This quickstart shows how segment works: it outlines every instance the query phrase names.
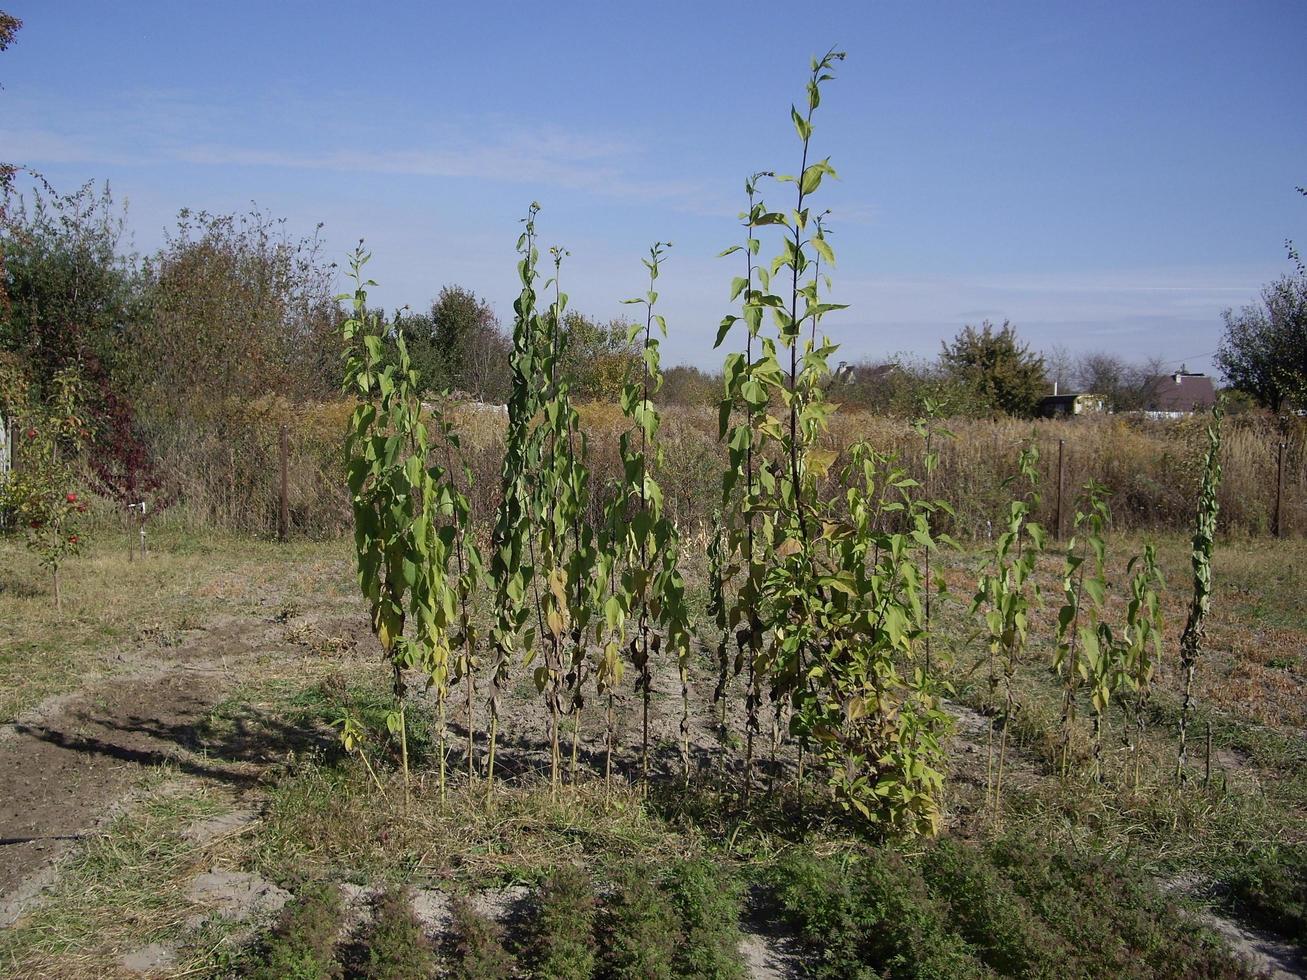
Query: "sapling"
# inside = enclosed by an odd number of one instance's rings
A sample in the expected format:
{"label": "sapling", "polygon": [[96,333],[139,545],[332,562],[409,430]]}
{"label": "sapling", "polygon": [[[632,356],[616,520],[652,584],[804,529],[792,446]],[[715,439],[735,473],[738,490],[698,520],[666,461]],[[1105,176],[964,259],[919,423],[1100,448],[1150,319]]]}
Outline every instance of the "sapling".
{"label": "sapling", "polygon": [[[759,427],[770,396],[766,382],[780,374],[774,356],[755,359],[763,319],[765,293],[756,286],[770,282],[766,268],[757,266],[755,260],[762,242],[754,234],[760,221],[775,221],[758,195],[759,180],[774,174],[759,171],[745,181],[748,208],[740,216],[745,232],[744,243],[724,249],[722,256],[740,253],[744,256],[746,275],[732,279],[731,299],[741,298],[741,315],[728,314],[721,322],[715,345],[720,346],[735,323],[743,322],[745,330],[744,352],[727,354],[723,367],[724,395],[720,405],[719,437],[727,444],[727,465],[722,477],[722,504],[728,514],[730,562],[723,557],[722,579],[733,580],[737,565],[745,574],[729,608],[723,608],[724,630],[733,631],[737,650],[732,670],[737,675],[744,671],[747,677],[744,782],[746,795],[751,789],[755,738],[759,731],[758,714],[765,671],[761,609],[765,565],[756,546],[757,513],[762,502],[763,488],[759,478],[774,483],[770,471],[759,468],[756,449],[764,437]],[[735,421],[735,411],[742,411],[743,420]]]}
{"label": "sapling", "polygon": [[1184,675],[1184,692],[1178,731],[1177,779],[1183,781],[1185,774],[1188,720],[1193,706],[1193,679],[1204,636],[1206,616],[1210,607],[1212,587],[1212,559],[1219,507],[1218,492],[1221,475],[1221,428],[1224,411],[1223,402],[1218,399],[1206,430],[1207,445],[1204,456],[1202,480],[1191,547],[1192,594],[1187,617],[1180,641],[1181,668]]}
{"label": "sapling", "polygon": [[996,539],[986,568],[982,571],[971,609],[973,615],[983,610],[983,622],[989,655],[989,683],[991,700],[996,700],[1000,683],[1003,691],[1003,718],[997,764],[991,766],[990,798],[996,814],[1001,813],[1002,786],[1009,736],[1016,709],[1014,681],[1015,670],[1028,640],[1030,607],[1041,595],[1034,574],[1045,540],[1042,527],[1029,518],[1038,503],[1038,450],[1032,443],[1019,455],[1018,476],[1007,481],[1009,487],[1019,480],[1028,484],[1024,493],[1010,502],[1005,529]]}
{"label": "sapling", "polygon": [[[405,703],[406,695],[405,668],[418,667],[439,670],[431,658],[446,647],[432,618],[440,570],[432,569],[434,484],[426,465],[428,446],[417,372],[413,369],[402,335],[396,335],[393,353],[384,347],[385,332],[378,315],[366,310],[367,287],[376,283],[361,277],[369,256],[359,247],[351,257],[351,273],[354,280],[353,314],[344,324],[345,355],[344,390],[357,398],[345,443],[347,474],[354,519],[358,583],[371,608],[372,627],[391,666],[394,707],[387,717],[387,728],[399,740],[407,803],[409,776]],[[406,617],[416,610],[420,623],[416,640],[404,636]]]}
{"label": "sapling", "polygon": [[[1092,480],[1084,489],[1084,509],[1077,509],[1072,524],[1072,533],[1065,544],[1061,577],[1062,604],[1059,609],[1053,667],[1063,678],[1061,727],[1060,769],[1064,777],[1068,774],[1071,739],[1076,717],[1077,693],[1080,684],[1088,675],[1088,668],[1083,661],[1081,622],[1086,594],[1091,604],[1091,614],[1103,604],[1107,585],[1105,575],[1106,547],[1104,532],[1109,516],[1103,486]],[[1085,564],[1092,555],[1093,565]],[[1097,574],[1087,575],[1091,567]]]}
{"label": "sapling", "polygon": [[[620,451],[625,481],[621,492],[627,511],[622,589],[628,614],[635,618],[635,635],[628,640],[631,659],[638,672],[637,690],[642,696],[641,782],[647,792],[649,773],[650,717],[653,661],[665,641],[677,660],[682,686],[681,738],[683,774],[688,779],[688,669],[689,635],[683,583],[678,566],[679,537],[672,521],[663,513],[662,492],[655,475],[662,461],[662,450],[657,440],[661,418],[651,398],[662,386],[659,338],[653,334],[655,325],[664,338],[667,332],[665,317],[655,312],[658,296],[656,284],[669,243],[656,242],[644,262],[649,278],[645,295],[624,302],[644,306],[645,322],[631,325],[627,341],[643,340],[640,377],[627,379],[620,404],[632,427],[620,436]],[[661,627],[661,634],[652,632],[655,625]]]}
{"label": "sapling", "polygon": [[512,374],[498,508],[490,546],[490,578],[495,588],[495,624],[492,631],[492,692],[489,702],[490,714],[487,765],[487,796],[492,799],[501,696],[515,657],[526,658],[534,647],[535,636],[531,626],[528,594],[534,588],[531,552],[535,522],[528,480],[532,460],[534,437],[532,424],[538,408],[537,371],[540,319],[536,309],[535,283],[537,278],[538,251],[535,242],[535,219],[540,205],[532,203],[518,241],[520,293],[514,304],[515,316],[511,365]]}
{"label": "sapling", "polygon": [[1157,564],[1155,546],[1149,542],[1141,554],[1132,557],[1128,566],[1130,596],[1128,603],[1124,635],[1128,682],[1134,690],[1133,712],[1134,716],[1133,785],[1137,790],[1140,779],[1142,745],[1145,732],[1145,712],[1151,693],[1151,683],[1155,665],[1162,655],[1163,631],[1163,618],[1160,595],[1165,583]]}

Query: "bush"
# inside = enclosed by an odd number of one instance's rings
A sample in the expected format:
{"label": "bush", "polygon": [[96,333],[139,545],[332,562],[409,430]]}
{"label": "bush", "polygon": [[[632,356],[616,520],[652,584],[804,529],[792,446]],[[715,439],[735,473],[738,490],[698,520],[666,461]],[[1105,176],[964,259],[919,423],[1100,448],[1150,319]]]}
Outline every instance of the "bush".
{"label": "bush", "polygon": [[589,980],[595,964],[594,933],[596,914],[596,899],[592,884],[588,876],[577,868],[566,866],[550,872],[538,893],[530,940],[533,969],[536,975],[553,980]]}
{"label": "bush", "polygon": [[462,980],[506,980],[514,975],[514,959],[504,945],[501,927],[497,923],[477,910],[467,898],[459,897],[452,902],[455,963],[451,975]]}
{"label": "bush", "polygon": [[1056,972],[1056,963],[1066,960],[1068,951],[1034,920],[1026,904],[979,849],[945,840],[928,850],[922,862],[925,879],[933,894],[946,910],[950,927],[974,947],[976,956],[1000,974],[1025,976]]}
{"label": "bush", "polygon": [[732,980],[746,976],[739,950],[740,936],[739,928],[740,904],[737,884],[715,864],[705,859],[679,861],[669,869],[665,879],[665,887],[680,918],[682,939],[676,961],[678,975],[715,980]]}
{"label": "bush", "polygon": [[1249,977],[1249,971],[1217,940],[1197,924],[1176,902],[1158,893],[1154,886],[1126,868],[1100,859],[1049,852],[1027,840],[1009,839],[997,842],[988,849],[988,857],[1039,918],[1050,935],[1060,935],[1069,958],[1059,966],[1063,974],[1146,978]]}
{"label": "bush", "polygon": [[406,889],[390,888],[377,899],[373,923],[366,937],[367,951],[361,974],[369,980],[410,980],[434,975],[437,964],[434,952],[412,910],[409,893]]}
{"label": "bush", "polygon": [[320,886],[309,889],[284,908],[272,933],[265,943],[261,958],[249,974],[255,980],[328,980],[342,976],[341,965],[335,956],[335,944],[341,923],[342,904],[339,892],[334,886]]}
{"label": "bush", "polygon": [[1240,908],[1250,917],[1265,927],[1300,941],[1307,935],[1307,845],[1298,844],[1257,852],[1250,856],[1228,881],[1232,896]]}
{"label": "bush", "polygon": [[772,889],[783,916],[805,942],[817,950],[812,974],[819,978],[938,977],[984,976],[986,969],[974,958],[966,941],[948,931],[919,874],[897,855],[887,852],[874,852],[843,869],[836,861],[791,852],[772,871]]}
{"label": "bush", "polygon": [[680,931],[675,909],[656,885],[648,869],[636,867],[627,870],[617,884],[616,892],[607,907],[603,931],[605,940],[605,965],[607,975],[628,980],[669,980],[674,976],[673,965],[676,958]]}

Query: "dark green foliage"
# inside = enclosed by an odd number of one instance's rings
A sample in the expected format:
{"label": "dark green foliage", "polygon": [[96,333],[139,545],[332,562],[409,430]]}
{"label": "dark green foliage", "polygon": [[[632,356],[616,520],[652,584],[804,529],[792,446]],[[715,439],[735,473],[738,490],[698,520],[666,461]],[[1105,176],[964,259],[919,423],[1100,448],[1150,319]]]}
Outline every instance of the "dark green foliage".
{"label": "dark green foliage", "polygon": [[1249,972],[1189,915],[1151,885],[1104,862],[1047,852],[1031,841],[1007,839],[986,847],[955,841],[940,842],[918,857],[905,857],[891,851],[876,851],[839,861],[795,853],[785,856],[771,872],[770,883],[781,914],[813,952],[809,965],[811,976],[823,978],[1014,976],[1033,977],[1247,977]]}
{"label": "dark green foliage", "polygon": [[1105,860],[1044,851],[1038,844],[1025,840],[1009,839],[997,842],[987,850],[989,858],[1042,923],[1051,945],[1059,935],[1068,954],[1060,963],[1058,975],[1175,978],[1204,977],[1246,977],[1251,974],[1216,939],[1199,927],[1189,914],[1137,875]]}
{"label": "dark green foliage", "polygon": [[514,958],[504,946],[501,928],[495,921],[480,912],[466,898],[460,897],[452,902],[455,964],[453,964],[451,975],[462,980],[506,980],[514,975]]}
{"label": "dark green foliage", "polygon": [[377,899],[373,924],[366,937],[367,952],[361,975],[370,980],[413,980],[434,975],[437,964],[433,948],[425,936],[412,910],[407,889],[390,888]]}
{"label": "dark green foliage", "polygon": [[568,378],[574,401],[618,401],[627,375],[639,370],[642,348],[629,336],[630,324],[624,318],[602,323],[577,311],[568,311],[561,318],[563,349],[560,368],[561,376]]}
{"label": "dark green foliage", "polygon": [[968,324],[951,343],[943,344],[940,359],[941,365],[952,378],[973,388],[980,400],[994,412],[1001,412],[1024,417],[1033,415],[1041,398],[1047,393],[1043,359],[1019,341],[1014,327],[1006,322],[997,330],[986,320],[979,330]]}
{"label": "dark green foliage", "polygon": [[255,980],[327,980],[342,976],[341,966],[336,958],[334,948],[341,921],[342,905],[339,891],[333,886],[317,886],[305,891],[284,909],[275,928],[265,944],[260,959],[248,974]]}
{"label": "dark green foliage", "polygon": [[739,950],[740,934],[739,930],[740,906],[737,884],[714,863],[704,859],[679,861],[668,870],[664,885],[678,914],[683,934],[675,964],[678,975],[713,980],[733,980],[746,976]]}
{"label": "dark green foliage", "polygon": [[572,866],[565,866],[551,872],[540,889],[531,930],[530,944],[532,967],[536,976],[553,980],[587,980],[593,973],[595,962],[595,940],[596,898],[592,883],[584,872]]}
{"label": "dark green foliage", "polygon": [[803,940],[815,947],[816,955],[809,961],[812,976],[819,978],[930,977],[984,976],[987,970],[974,958],[967,942],[948,932],[919,875],[902,859],[891,852],[875,852],[843,867],[837,861],[791,852],[774,870],[772,883],[782,914]]}
{"label": "dark green foliage", "polygon": [[1231,386],[1251,396],[1262,406],[1278,413],[1290,406],[1307,407],[1307,276],[1300,270],[1297,275],[1283,276],[1263,288],[1260,305],[1246,307],[1237,312],[1224,310],[1225,333],[1214,360]]}
{"label": "dark green foliage", "polygon": [[1034,919],[1023,901],[982,852],[975,848],[944,839],[929,850],[922,861],[922,870],[933,895],[945,911],[950,927],[973,946],[977,957],[997,972],[1004,975],[1041,975],[1054,973],[1057,962],[1062,961],[1068,951]]}
{"label": "dark green foliage", "polygon": [[395,314],[395,329],[406,339],[414,365],[421,375],[424,392],[437,392],[446,388],[464,391],[481,401],[503,402],[507,397],[509,385],[507,366],[510,344],[489,304],[469,290],[456,285],[443,287],[426,313]]}
{"label": "dark green foliage", "polygon": [[20,354],[38,385],[45,386],[60,369],[76,364],[98,382],[112,378],[120,391],[129,351],[124,341],[128,323],[141,301],[141,280],[132,262],[119,254],[123,230],[122,210],[114,201],[106,184],[102,189],[89,182],[72,194],[62,195],[37,190],[10,209],[0,230],[0,253],[4,254],[2,291],[7,300],[0,304],[0,348]]}
{"label": "dark green foliage", "polygon": [[648,868],[635,867],[627,870],[617,884],[616,892],[607,907],[603,927],[605,976],[627,980],[668,980],[675,976],[673,964],[677,956],[680,932],[676,909],[656,885]]}
{"label": "dark green foliage", "polygon": [[1302,942],[1307,935],[1307,845],[1297,844],[1256,852],[1245,860],[1228,882],[1233,897],[1240,909],[1261,925]]}

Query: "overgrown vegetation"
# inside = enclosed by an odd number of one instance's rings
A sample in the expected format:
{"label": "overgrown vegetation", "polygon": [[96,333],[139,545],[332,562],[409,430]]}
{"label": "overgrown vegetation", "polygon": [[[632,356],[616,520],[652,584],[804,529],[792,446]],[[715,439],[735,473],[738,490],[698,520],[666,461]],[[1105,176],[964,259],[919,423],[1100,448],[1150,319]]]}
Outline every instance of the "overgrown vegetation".
{"label": "overgrown vegetation", "polygon": [[[204,215],[149,272],[176,345],[224,285],[272,270],[275,289],[233,301],[279,361],[266,377],[293,387],[318,371],[272,341],[288,323],[311,333],[338,328],[345,347],[344,390],[354,401],[342,465],[354,530],[356,578],[387,667],[383,681],[356,656],[313,685],[278,679],[292,694],[270,714],[284,732],[310,733],[260,788],[268,806],[239,859],[300,893],[250,955],[254,976],[331,977],[342,972],[340,878],[382,883],[372,923],[354,939],[365,976],[421,976],[442,961],[457,976],[741,977],[742,895],[757,886],[810,950],[814,976],[1244,976],[1246,971],[1129,865],[1150,844],[1180,865],[1202,846],[1236,902],[1279,930],[1301,926],[1300,854],[1263,849],[1233,877],[1239,820],[1300,832],[1306,790],[1290,774],[1295,734],[1248,768],[1287,778],[1253,804],[1234,800],[1225,781],[1177,786],[1163,753],[1186,774],[1186,732],[1201,710],[1197,664],[1212,603],[1222,449],[1219,406],[1197,453],[1193,428],[1179,428],[1164,474],[1178,509],[1198,493],[1189,623],[1178,639],[1165,634],[1163,564],[1153,540],[1118,556],[1108,546],[1114,510],[1145,513],[1165,491],[1118,472],[1117,493],[1086,479],[1057,573],[1040,523],[1050,507],[1039,430],[991,425],[992,443],[945,454],[933,399],[906,429],[851,438],[864,419],[841,423],[823,318],[832,312],[830,217],[811,203],[835,168],[815,154],[814,119],[842,52],[813,60],[803,105],[791,109],[800,167],[790,176],[759,172],[746,181],[742,262],[717,342],[741,341],[724,359],[717,426],[664,410],[657,284],[668,245],[650,249],[641,320],[598,337],[613,359],[587,383],[618,393],[620,412],[578,408],[577,347],[589,333],[569,312],[560,246],[542,283],[534,204],[521,233],[505,421],[432,394],[472,368],[473,332],[493,329],[474,296],[446,294],[424,323],[369,311],[361,248],[355,255],[352,316],[318,303],[312,254]],[[9,489],[39,484],[9,508],[38,515],[34,551],[53,570],[80,540],[72,523],[83,510],[62,452],[75,454],[83,423],[66,391],[118,375],[76,372],[98,335],[91,324],[63,367],[14,400],[20,415],[51,404],[53,424]],[[1009,330],[963,336],[944,359],[992,402],[1022,415],[1040,367]],[[979,708],[988,731],[983,800],[948,782],[947,734],[964,713],[950,698]],[[419,883],[454,890],[450,945],[436,954],[404,888]],[[472,895],[508,880],[540,881],[525,922],[504,927]],[[1139,432],[1105,423],[1094,466],[1122,467],[1111,453]],[[251,716],[229,706],[186,737],[240,728]],[[424,378],[408,344],[420,338],[428,366],[445,358],[452,374]],[[1184,693],[1154,691],[1173,648]],[[231,368],[224,351],[190,351],[212,376]],[[450,699],[462,683],[463,738],[451,740]],[[146,389],[159,412],[184,415],[167,387]],[[948,582],[975,584],[970,611],[948,601]],[[346,762],[313,740],[338,724]],[[1010,363],[999,378],[976,374],[995,349]],[[333,647],[305,641],[304,675]],[[954,533],[996,537],[964,556]],[[101,432],[122,417],[90,396]],[[1301,657],[1263,667],[1301,675]],[[707,672],[716,684],[711,710],[701,694]],[[763,191],[788,198],[772,211]],[[295,619],[289,606],[263,619]]]}

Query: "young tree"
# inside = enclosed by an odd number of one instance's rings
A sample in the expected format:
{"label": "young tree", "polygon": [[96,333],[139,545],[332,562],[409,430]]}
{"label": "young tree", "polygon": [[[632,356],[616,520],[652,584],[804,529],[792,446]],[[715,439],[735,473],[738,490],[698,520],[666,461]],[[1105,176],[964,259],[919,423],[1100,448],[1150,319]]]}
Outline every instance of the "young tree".
{"label": "young tree", "polygon": [[1225,333],[1214,360],[1229,383],[1254,398],[1260,405],[1278,413],[1291,404],[1300,407],[1307,406],[1307,274],[1285,275],[1263,288],[1260,305],[1250,305],[1237,312],[1224,310]]}
{"label": "young tree", "polygon": [[621,318],[602,323],[573,310],[563,317],[563,372],[573,380],[573,396],[579,401],[618,401],[629,374],[639,369],[642,347],[631,338],[631,323]]}
{"label": "young tree", "polygon": [[[404,335],[414,362],[423,376],[425,388],[431,392],[447,388],[466,392],[479,400],[505,395],[508,387],[507,373],[503,368],[509,357],[509,342],[503,335],[493,310],[486,301],[464,287],[453,285],[443,287],[427,312],[396,317],[396,330]],[[487,370],[497,362],[501,362],[498,371]]]}
{"label": "young tree", "polygon": [[996,331],[992,322],[984,321],[979,329],[967,324],[951,343],[943,343],[940,357],[941,364],[954,379],[973,386],[992,410],[1023,417],[1031,416],[1045,393],[1046,386],[1044,360],[1019,341],[1015,328],[1007,321]]}
{"label": "young tree", "polygon": [[134,387],[142,411],[159,419],[184,415],[198,402],[279,392],[291,397],[326,397],[334,390],[339,350],[340,312],[334,294],[334,269],[322,259],[318,236],[291,237],[283,221],[257,210],[245,215],[220,215],[183,210],[163,249],[145,264],[150,298],[147,315],[136,319],[125,344],[133,355]]}

